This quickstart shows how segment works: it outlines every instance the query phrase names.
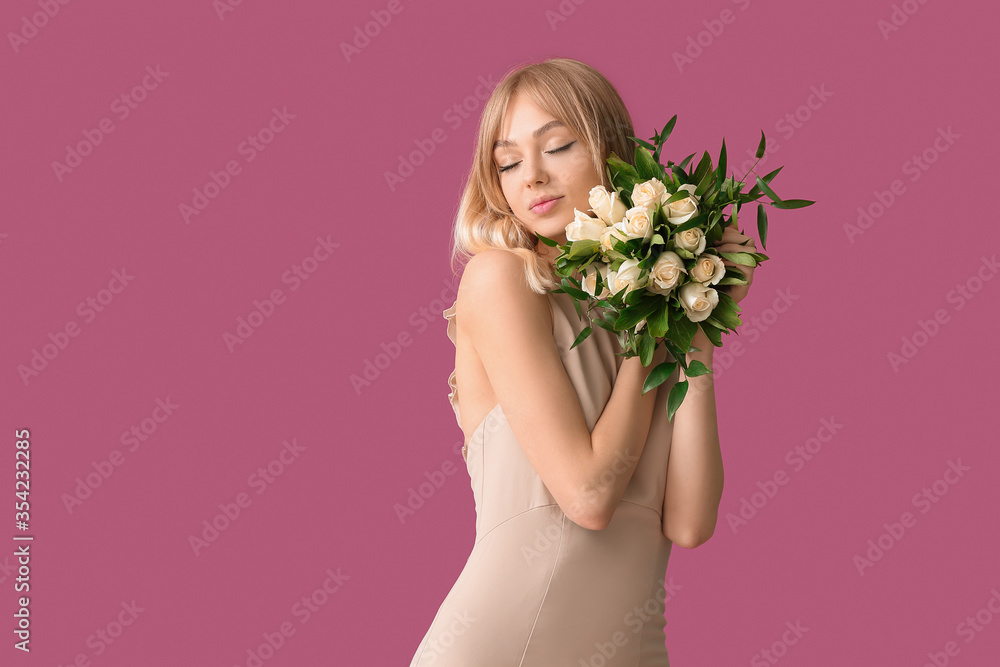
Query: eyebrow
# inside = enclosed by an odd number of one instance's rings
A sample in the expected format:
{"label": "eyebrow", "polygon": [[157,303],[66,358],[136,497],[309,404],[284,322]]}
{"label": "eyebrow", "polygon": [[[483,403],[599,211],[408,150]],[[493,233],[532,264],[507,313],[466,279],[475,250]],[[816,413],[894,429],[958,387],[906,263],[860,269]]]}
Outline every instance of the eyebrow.
{"label": "eyebrow", "polygon": [[[565,124],[558,120],[552,120],[534,131],[531,136],[536,139],[546,132],[556,127],[565,127]],[[501,147],[516,147],[516,142],[509,140],[499,140],[494,143],[493,148],[494,150]]]}

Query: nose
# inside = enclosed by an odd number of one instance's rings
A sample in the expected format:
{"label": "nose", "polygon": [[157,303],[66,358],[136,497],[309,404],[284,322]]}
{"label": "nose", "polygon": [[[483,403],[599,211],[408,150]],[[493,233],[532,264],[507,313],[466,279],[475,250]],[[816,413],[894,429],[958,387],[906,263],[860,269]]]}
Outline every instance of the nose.
{"label": "nose", "polygon": [[525,158],[523,164],[524,168],[523,173],[524,183],[529,186],[544,183],[547,179],[547,174],[545,171],[540,157],[531,157],[530,159]]}

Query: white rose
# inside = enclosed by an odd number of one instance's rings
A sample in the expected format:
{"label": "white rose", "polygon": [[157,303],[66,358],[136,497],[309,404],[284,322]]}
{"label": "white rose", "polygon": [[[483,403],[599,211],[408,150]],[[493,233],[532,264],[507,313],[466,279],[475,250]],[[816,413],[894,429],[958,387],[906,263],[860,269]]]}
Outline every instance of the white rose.
{"label": "white rose", "polygon": [[699,322],[708,318],[719,302],[718,292],[714,289],[698,282],[689,282],[680,287],[678,295],[682,306],[689,320],[693,322]]}
{"label": "white rose", "polygon": [[627,233],[624,228],[624,221],[606,227],[603,231],[600,238],[600,244],[602,252],[609,257],[616,257],[621,256],[621,253],[616,252],[613,247],[617,240],[628,241]]}
{"label": "white rose", "polygon": [[567,241],[594,240],[599,240],[606,227],[605,223],[600,219],[591,217],[587,213],[574,209],[575,215],[575,220],[565,227]]}
{"label": "white rose", "polygon": [[696,255],[702,253],[706,247],[707,239],[703,231],[699,228],[695,227],[684,230],[674,235],[673,239],[676,246],[689,251]]}
{"label": "white rose", "polygon": [[646,282],[646,278],[641,276],[642,271],[638,266],[639,260],[633,259],[629,259],[622,262],[617,272],[611,271],[608,275],[609,287],[612,292],[617,294],[624,289],[626,294],[638,288],[645,286]]}
{"label": "white rose", "polygon": [[642,183],[636,183],[633,188],[631,198],[634,206],[647,208],[651,211],[666,197],[671,196],[667,192],[664,184],[659,180],[654,178]]}
{"label": "white rose", "polygon": [[609,225],[621,221],[625,214],[627,207],[625,203],[621,200],[617,191],[609,192],[604,186],[598,185],[591,189],[589,196],[589,202],[591,209],[597,216],[600,219]]}
{"label": "white rose", "polygon": [[692,279],[705,285],[715,285],[722,279],[726,271],[722,258],[713,254],[702,254],[697,258],[696,263],[691,269],[690,274]]}
{"label": "white rose", "polygon": [[691,193],[688,197],[668,203],[665,202],[673,195],[664,191],[660,198],[668,222],[675,225],[678,225],[688,220],[698,212],[698,204],[701,198],[693,194],[697,187],[691,184],[683,184],[678,189]]}
{"label": "white rose", "polygon": [[682,258],[672,251],[662,251],[650,270],[649,278],[646,290],[660,294],[667,294],[679,284],[683,274],[687,273]]}
{"label": "white rose", "polygon": [[[582,281],[583,289],[591,296],[599,299],[603,298],[609,294],[608,283],[608,277],[610,266],[603,262],[595,262],[586,268],[587,274]],[[602,291],[600,295],[595,294],[596,288],[596,281],[598,271],[602,278]]]}
{"label": "white rose", "polygon": [[648,209],[636,206],[627,211],[623,227],[629,238],[641,238],[645,240],[651,239],[653,234],[653,224]]}

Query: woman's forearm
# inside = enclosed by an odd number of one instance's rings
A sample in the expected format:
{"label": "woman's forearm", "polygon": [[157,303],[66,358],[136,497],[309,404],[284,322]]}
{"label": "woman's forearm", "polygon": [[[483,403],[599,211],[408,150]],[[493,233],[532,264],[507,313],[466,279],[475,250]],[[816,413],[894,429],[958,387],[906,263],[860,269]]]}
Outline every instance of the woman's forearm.
{"label": "woman's forearm", "polygon": [[650,371],[666,357],[658,353],[649,367],[643,367],[638,356],[624,359],[619,368],[611,395],[591,434],[592,454],[583,483],[582,496],[596,524],[604,525],[609,522],[631,478],[647,439],[658,392],[654,389],[642,395],[642,387]]}
{"label": "woman's forearm", "polygon": [[[674,416],[668,464],[664,504],[664,533],[671,540],[691,548],[707,541],[714,532],[724,483],[723,464],[720,447],[713,374],[699,376],[686,378],[689,384],[687,394]],[[687,363],[698,360],[712,370],[713,345],[700,329],[691,344],[700,349],[687,354]],[[679,381],[683,381],[685,377],[681,370]]]}

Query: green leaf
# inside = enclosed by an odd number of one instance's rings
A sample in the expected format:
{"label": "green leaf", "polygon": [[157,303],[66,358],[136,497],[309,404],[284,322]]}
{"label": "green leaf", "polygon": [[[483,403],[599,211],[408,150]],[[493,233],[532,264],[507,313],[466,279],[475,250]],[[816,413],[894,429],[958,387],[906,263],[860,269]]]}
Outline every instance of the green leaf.
{"label": "green leaf", "polygon": [[690,197],[691,193],[687,190],[679,189],[674,193],[664,202],[661,204],[666,205],[672,202],[682,200]]}
{"label": "green leaf", "polygon": [[680,350],[686,351],[690,347],[690,342],[697,330],[697,324],[691,321],[684,312],[682,307],[675,312],[672,325],[667,333],[667,337],[675,343]]}
{"label": "green leaf", "polygon": [[642,390],[642,394],[648,393],[648,391],[657,387],[669,378],[673,373],[677,365],[677,361],[664,361],[650,371],[644,383]]}
{"label": "green leaf", "polygon": [[595,322],[596,325],[604,329],[613,333],[616,333],[617,331],[614,327],[612,322],[610,322],[603,318],[598,318]]}
{"label": "green leaf", "polygon": [[758,232],[761,242],[762,248],[766,247],[767,233],[767,216],[764,204],[758,203],[757,220]]}
{"label": "green leaf", "polygon": [[[658,306],[657,299],[653,298],[641,302],[637,305],[629,307],[620,315],[615,323],[615,328],[619,330],[624,330],[636,326],[641,320],[645,319],[654,313]],[[634,290],[638,292],[643,290]]]}
{"label": "green leaf", "polygon": [[677,119],[677,114],[675,114],[666,124],[660,134],[659,137],[661,143],[665,143],[667,139],[670,135],[673,129]]}
{"label": "green leaf", "polygon": [[570,349],[574,348],[585,340],[592,332],[592,328],[589,326],[584,328],[576,338]]}
{"label": "green leaf", "polygon": [[727,163],[727,155],[725,143],[725,139],[723,137],[722,147],[720,152],[719,163],[717,169],[717,174],[718,180],[722,181],[726,177]]}
{"label": "green leaf", "polygon": [[656,343],[652,336],[648,332],[648,321],[646,326],[640,335],[639,348],[639,355],[643,367],[648,367],[652,360],[653,355],[655,351]]}
{"label": "green leaf", "polygon": [[693,181],[700,182],[704,178],[705,174],[712,169],[711,162],[711,158],[708,152],[704,151],[701,159],[693,175]]}
{"label": "green leaf", "polygon": [[[702,320],[699,324],[707,324],[716,329],[720,332],[724,331],[728,332],[729,328],[725,324],[711,315],[704,320]],[[707,330],[703,328],[703,331],[706,331],[707,336]]]}
{"label": "green leaf", "polygon": [[695,377],[707,374],[711,374],[713,373],[701,360],[692,360],[685,372],[686,377]]}
{"label": "green leaf", "polygon": [[634,141],[640,145],[650,150],[655,152],[656,146],[644,140],[629,136],[628,138]]}
{"label": "green leaf", "polygon": [[668,309],[668,301],[664,298],[655,312],[647,318],[647,327],[650,331],[650,335],[659,338],[663,338],[669,329],[669,323],[667,315]]}
{"label": "green leaf", "polygon": [[636,146],[635,151],[635,161],[639,179],[643,181],[658,177],[660,170],[659,166],[655,161],[650,153],[641,146]]}
{"label": "green leaf", "polygon": [[574,259],[580,257],[589,257],[595,254],[599,248],[599,241],[591,239],[584,239],[570,242],[570,248],[567,257]]}
{"label": "green leaf", "polygon": [[720,296],[720,300],[717,306],[713,309],[711,317],[719,322],[729,329],[737,329],[742,323],[738,315],[726,301],[721,298],[723,292],[719,292]]}
{"label": "green leaf", "polygon": [[694,259],[695,255],[690,251],[679,247],[675,247],[672,251],[682,258],[689,259]]}
{"label": "green leaf", "polygon": [[579,300],[587,301],[592,297],[584,291],[573,286],[569,283],[569,279],[564,278],[562,282],[562,289],[568,294]]}
{"label": "green leaf", "polygon": [[744,285],[748,284],[746,278],[739,269],[732,267],[726,267],[726,272],[723,278],[717,284],[718,286],[735,284],[738,285]]}
{"label": "green leaf", "polygon": [[757,180],[757,184],[765,194],[775,202],[778,202],[782,201],[767,184],[758,175]]}
{"label": "green leaf", "polygon": [[737,264],[752,267],[756,266],[757,262],[752,253],[740,252],[733,253],[723,252],[717,253],[724,258]]}
{"label": "green leaf", "polygon": [[763,131],[761,131],[761,139],[755,154],[755,158],[762,158],[765,153],[765,144],[766,140]]}
{"label": "green leaf", "polygon": [[551,247],[554,247],[558,245],[556,241],[548,238],[536,232],[535,236],[536,235],[542,242]]}
{"label": "green leaf", "polygon": [[684,223],[672,227],[673,234],[675,235],[679,232],[691,228],[700,226],[704,223],[705,219],[704,211],[701,211]]}
{"label": "green leaf", "polygon": [[812,205],[816,202],[814,201],[799,199],[789,199],[773,203],[774,208],[781,209],[790,209],[801,208]]}
{"label": "green leaf", "polygon": [[707,323],[707,320],[698,323],[708,339],[712,342],[715,347],[722,347],[721,334],[722,329],[712,324]]}
{"label": "green leaf", "polygon": [[716,177],[715,171],[708,169],[705,173],[703,177],[697,186],[694,194],[700,197],[704,194],[713,183]]}
{"label": "green leaf", "polygon": [[612,152],[607,159],[607,163],[618,171],[634,178],[638,178],[638,175],[634,166],[626,162]]}
{"label": "green leaf", "polygon": [[689,384],[688,380],[684,380],[675,384],[671,389],[668,396],[667,406],[668,410],[668,420],[672,422],[675,414],[685,398]]}
{"label": "green leaf", "polygon": [[719,292],[720,302],[726,305],[734,312],[742,312],[742,310],[737,303],[728,293],[724,292]]}

